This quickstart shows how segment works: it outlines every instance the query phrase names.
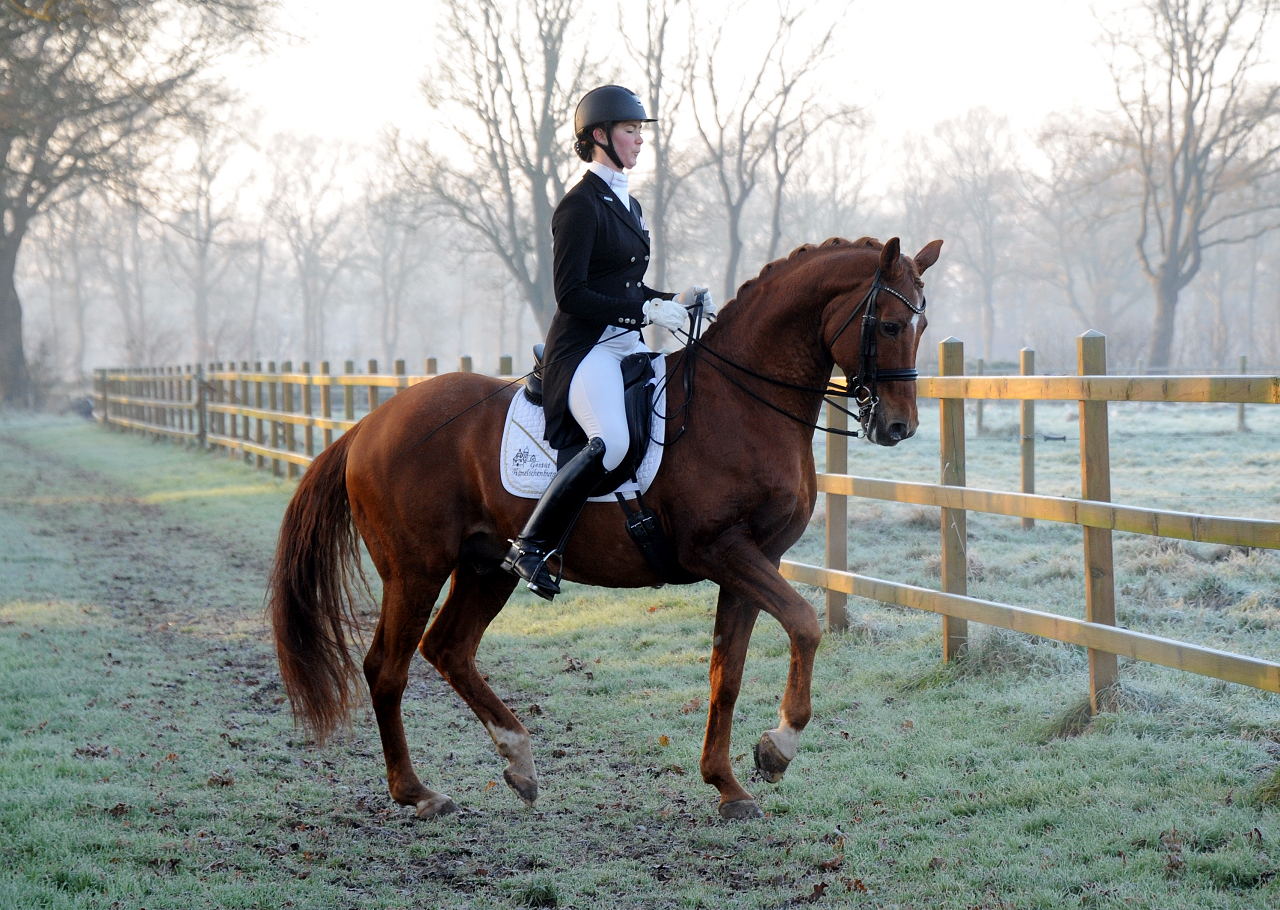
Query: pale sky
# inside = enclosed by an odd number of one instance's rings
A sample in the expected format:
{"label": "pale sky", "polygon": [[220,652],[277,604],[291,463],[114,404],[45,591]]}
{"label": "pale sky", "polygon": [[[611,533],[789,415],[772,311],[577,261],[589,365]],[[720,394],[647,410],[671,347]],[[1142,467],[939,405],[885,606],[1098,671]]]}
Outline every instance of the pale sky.
{"label": "pale sky", "polygon": [[[1017,126],[1034,127],[1047,113],[1078,105],[1087,110],[1110,106],[1114,96],[1103,58],[1093,42],[1100,31],[1087,3],[1064,0],[891,0],[854,0],[838,65],[845,95],[873,115],[881,142],[909,130],[927,133],[935,123],[981,104],[1011,117]],[[264,117],[262,125],[267,134],[282,130],[368,143],[389,123],[419,134],[430,126],[417,84],[433,58],[433,36],[438,7],[434,0],[357,5],[337,0],[282,0],[282,25],[303,40],[279,47],[271,58],[233,67],[230,76]],[[618,41],[613,2],[598,4],[592,40],[610,48]],[[639,88],[638,72],[630,80]]]}

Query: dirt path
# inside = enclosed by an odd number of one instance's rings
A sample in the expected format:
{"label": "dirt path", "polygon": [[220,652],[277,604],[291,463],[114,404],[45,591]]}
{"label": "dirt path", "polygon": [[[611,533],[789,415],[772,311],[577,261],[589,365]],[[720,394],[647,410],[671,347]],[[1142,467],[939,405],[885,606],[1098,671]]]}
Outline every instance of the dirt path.
{"label": "dirt path", "polygon": [[[1135,707],[1098,720],[1089,736],[1057,741],[1044,735],[1087,690],[1084,662],[1068,648],[990,635],[958,669],[938,669],[936,618],[854,603],[856,632],[825,639],[815,668],[815,714],[794,767],[777,787],[752,778],[750,744],[773,723],[790,653],[775,623],[763,619],[754,635],[735,726],[734,766],[769,816],[751,825],[722,824],[698,771],[714,593],[705,587],[629,593],[574,589],[551,606],[517,596],[498,619],[481,648],[480,668],[531,730],[543,787],[537,811],[525,809],[501,781],[503,762],[474,718],[423,660],[414,663],[405,707],[411,754],[425,780],[454,796],[465,812],[437,823],[418,822],[388,799],[376,729],[363,709],[345,738],[317,750],[294,727],[279,684],[262,611],[263,586],[279,521],[292,488],[223,458],[64,421],[0,419],[0,888],[0,907],[94,908],[351,907],[553,907],[668,908],[1121,906],[1155,908],[1249,908],[1280,904],[1280,867],[1268,854],[1280,834],[1277,811],[1250,798],[1280,756],[1274,697],[1139,665],[1124,669]],[[1007,561],[1032,563],[1061,542],[1048,532],[1002,544]],[[871,525],[898,546],[918,530],[887,515]],[[1197,568],[1247,580],[1273,570],[1252,562]],[[1194,562],[1179,551],[1166,559],[1172,578]]]}

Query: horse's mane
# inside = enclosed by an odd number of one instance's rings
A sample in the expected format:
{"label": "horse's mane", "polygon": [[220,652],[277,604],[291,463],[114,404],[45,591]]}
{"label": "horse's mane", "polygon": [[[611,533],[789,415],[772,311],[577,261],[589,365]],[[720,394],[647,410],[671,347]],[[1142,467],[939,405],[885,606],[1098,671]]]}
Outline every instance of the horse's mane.
{"label": "horse's mane", "polygon": [[[776,260],[765,265],[757,276],[746,281],[739,287],[737,295],[722,308],[722,313],[732,307],[735,312],[746,308],[774,282],[783,278],[817,256],[825,256],[836,252],[857,251],[880,252],[885,245],[876,238],[864,236],[852,241],[838,237],[829,238],[819,244],[804,244],[796,248],[785,258]],[[907,267],[917,287],[922,287],[923,283],[911,257],[905,256]]]}

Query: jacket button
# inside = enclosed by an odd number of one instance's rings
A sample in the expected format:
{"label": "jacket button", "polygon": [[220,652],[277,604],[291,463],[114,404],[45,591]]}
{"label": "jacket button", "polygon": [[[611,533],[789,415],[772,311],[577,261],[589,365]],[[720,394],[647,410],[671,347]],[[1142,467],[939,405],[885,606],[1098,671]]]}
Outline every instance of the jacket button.
{"label": "jacket button", "polygon": [[633,264],[636,260],[636,257],[632,256],[634,257],[631,257],[631,261]]}
{"label": "jacket button", "polygon": [[644,261],[648,261],[650,260],[650,256],[649,255],[645,255],[644,259],[646,260]]}
{"label": "jacket button", "polygon": [[628,280],[625,284],[625,286],[629,288],[631,285],[631,284]]}

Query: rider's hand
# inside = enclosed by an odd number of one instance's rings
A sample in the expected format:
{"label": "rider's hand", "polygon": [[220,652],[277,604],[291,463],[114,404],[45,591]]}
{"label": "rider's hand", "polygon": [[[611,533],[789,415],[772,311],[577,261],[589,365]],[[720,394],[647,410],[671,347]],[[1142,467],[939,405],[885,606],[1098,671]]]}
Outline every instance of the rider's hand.
{"label": "rider's hand", "polygon": [[688,314],[684,307],[676,300],[667,300],[660,298],[655,298],[643,304],[643,312],[648,322],[673,332],[686,328],[688,319]]}
{"label": "rider's hand", "polygon": [[676,299],[683,307],[690,308],[701,303],[703,315],[708,318],[714,318],[717,309],[709,289],[696,285],[690,287],[681,293]]}

